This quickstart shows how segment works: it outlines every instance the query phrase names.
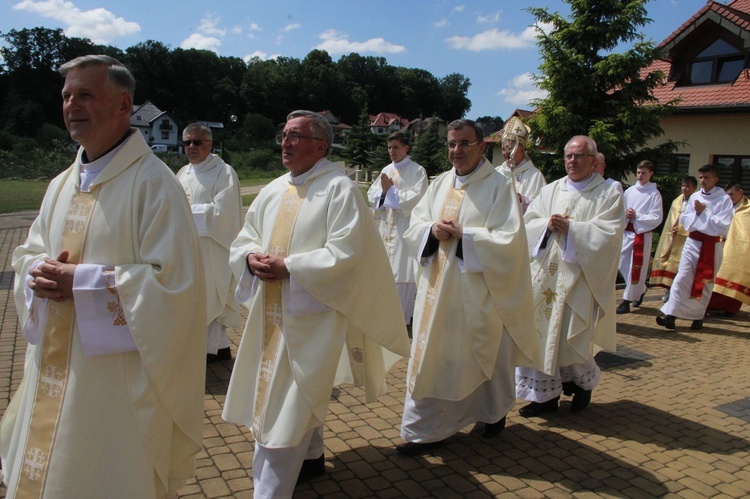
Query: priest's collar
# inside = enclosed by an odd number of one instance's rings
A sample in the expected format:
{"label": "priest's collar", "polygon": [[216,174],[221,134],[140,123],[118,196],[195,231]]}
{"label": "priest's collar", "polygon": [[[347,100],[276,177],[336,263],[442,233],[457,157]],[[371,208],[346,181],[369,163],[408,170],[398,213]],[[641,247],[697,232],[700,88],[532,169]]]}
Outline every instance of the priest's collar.
{"label": "priest's collar", "polygon": [[[98,158],[88,164],[90,164],[107,155],[115,149],[119,149],[122,144],[127,140],[134,131],[133,129],[128,129],[128,131],[113,145]],[[84,147],[81,158],[81,164],[88,162],[88,157],[86,151]]]}
{"label": "priest's collar", "polygon": [[211,161],[215,158],[215,154],[212,153],[207,156],[205,160],[197,164],[190,164],[190,167],[189,171],[201,172],[204,169],[208,166]]}
{"label": "priest's collar", "polygon": [[701,189],[701,193],[704,195],[711,195],[717,192],[717,186],[715,186],[707,192],[702,188]]}
{"label": "priest's collar", "polygon": [[290,182],[296,186],[303,185],[306,181],[312,177],[316,170],[320,169],[322,165],[326,164],[329,162],[327,158],[323,157],[311,168],[305,172],[299,175],[295,176],[290,176]]}
{"label": "priest's collar", "polygon": [[[85,150],[83,152],[81,156],[79,180],[79,187],[81,191],[86,192],[90,191],[90,187],[98,175],[111,161],[123,147],[125,143],[125,140],[119,142],[105,154],[93,161],[86,163]],[[123,138],[127,139],[129,134]]]}
{"label": "priest's collar", "polygon": [[407,165],[410,161],[410,156],[406,155],[405,158],[398,162],[392,162],[393,166],[398,170],[402,168]]}
{"label": "priest's collar", "polygon": [[593,171],[589,176],[582,180],[578,181],[574,181],[567,177],[566,181],[566,185],[572,190],[581,191],[585,190],[589,185],[595,178]]}
{"label": "priest's collar", "polygon": [[453,169],[454,174],[454,178],[453,187],[457,189],[462,189],[463,185],[467,183],[474,173],[478,172],[486,159],[482,158],[475,168],[469,173],[465,175],[459,175],[455,169]]}

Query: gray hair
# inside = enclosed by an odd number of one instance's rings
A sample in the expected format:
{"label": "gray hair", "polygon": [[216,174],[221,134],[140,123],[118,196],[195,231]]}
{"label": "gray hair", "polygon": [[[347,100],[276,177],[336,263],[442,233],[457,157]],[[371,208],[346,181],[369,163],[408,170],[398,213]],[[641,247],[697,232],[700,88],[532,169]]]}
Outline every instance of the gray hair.
{"label": "gray hair", "polygon": [[304,117],[310,120],[310,125],[313,130],[313,134],[326,141],[328,147],[329,149],[333,141],[333,130],[329,122],[321,115],[319,113],[307,110],[295,110],[288,114],[287,121],[296,118]]}
{"label": "gray hair", "polygon": [[133,99],[136,85],[135,79],[130,71],[118,60],[106,55],[100,54],[81,56],[65,63],[59,67],[58,72],[65,78],[70,70],[76,68],[83,68],[91,66],[105,66],[107,69],[107,74],[108,80],[126,91]]}
{"label": "gray hair", "polygon": [[484,135],[483,128],[474,121],[467,119],[458,119],[453,121],[449,124],[447,128],[447,132],[454,130],[458,130],[462,129],[466,127],[470,128],[474,130],[476,140],[480,142],[483,141]]}
{"label": "gray hair", "polygon": [[204,124],[198,122],[187,125],[183,130],[183,137],[187,133],[194,133],[198,132],[203,135],[208,137],[208,140],[212,140],[212,131],[209,127]]}
{"label": "gray hair", "polygon": [[564,150],[567,150],[571,143],[575,142],[582,141],[586,142],[588,151],[587,150],[588,154],[596,155],[598,153],[597,146],[595,141],[589,137],[584,135],[578,135],[571,138],[566,144]]}

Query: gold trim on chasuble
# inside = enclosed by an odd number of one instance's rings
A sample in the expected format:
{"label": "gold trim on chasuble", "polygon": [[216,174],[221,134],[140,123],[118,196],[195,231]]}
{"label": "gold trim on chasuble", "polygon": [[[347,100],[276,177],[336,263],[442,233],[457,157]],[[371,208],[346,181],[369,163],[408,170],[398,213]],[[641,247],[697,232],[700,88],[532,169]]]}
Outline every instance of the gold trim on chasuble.
{"label": "gold trim on chasuble", "polygon": [[[452,244],[452,239],[440,241],[439,248],[431,267],[427,290],[417,336],[410,377],[407,384],[408,393],[413,393],[416,376],[421,366],[424,348],[426,344],[428,331],[434,319],[437,297],[448,256],[448,251]],[[456,220],[466,191],[465,189],[458,189],[451,187],[446,195],[441,212],[441,219]]]}
{"label": "gold trim on chasuble", "polygon": [[[282,295],[282,283],[278,280],[270,282],[264,282],[264,330],[262,362],[258,377],[253,420],[253,430],[259,438],[270,392],[270,383],[275,369],[283,322]],[[288,255],[292,232],[309,184],[300,186],[290,185],[287,189],[282,200],[269,241],[267,253],[282,258]]]}
{"label": "gold trim on chasuble", "polygon": [[[24,461],[17,485],[15,497],[20,498],[42,497],[49,464],[67,386],[72,341],[75,322],[75,310],[73,300],[67,299],[62,302],[48,301],[47,318],[40,345],[39,375],[24,452]],[[95,196],[89,192],[77,192],[70,202],[61,239],[60,248],[69,251],[68,263],[79,263],[83,250],[91,216],[95,202]]]}
{"label": "gold trim on chasuble", "polygon": [[[390,263],[393,262],[398,234],[398,215],[394,209],[386,209],[386,215],[382,237]],[[395,188],[398,189],[403,180],[398,172],[394,167],[393,172],[393,176],[391,179]]]}
{"label": "gold trim on chasuble", "polygon": [[[543,340],[542,346],[546,352],[550,352],[550,347],[554,346],[554,351],[552,355],[543,355],[546,360],[543,371],[549,374],[552,366],[556,365],[559,342],[555,341],[552,345],[545,345],[550,333],[554,331],[555,335],[560,332],[566,295],[565,280],[560,265],[563,249],[563,233],[550,233],[547,245],[551,247],[545,253],[544,259],[539,263],[540,267],[532,278],[532,286],[534,302],[533,316],[538,337]],[[575,192],[568,194],[567,199],[561,199],[561,207],[564,207],[563,215],[570,221],[576,218],[569,214],[575,212]],[[545,231],[550,229],[545,227]]]}

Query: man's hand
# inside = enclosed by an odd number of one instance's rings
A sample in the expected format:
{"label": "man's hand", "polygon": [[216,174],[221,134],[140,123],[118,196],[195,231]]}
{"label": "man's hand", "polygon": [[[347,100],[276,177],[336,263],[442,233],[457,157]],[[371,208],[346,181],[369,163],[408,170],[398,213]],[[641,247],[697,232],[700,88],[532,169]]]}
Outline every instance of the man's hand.
{"label": "man's hand", "polygon": [[706,207],[706,204],[704,204],[697,200],[695,200],[694,203],[695,210],[698,215],[702,214]]}
{"label": "man's hand", "polygon": [[76,264],[67,263],[69,256],[69,251],[62,251],[57,259],[45,258],[43,263],[30,271],[29,274],[33,279],[29,284],[30,289],[34,290],[34,295],[40,298],[45,298],[59,302],[73,298],[73,283],[76,266]]}
{"label": "man's hand", "polygon": [[625,212],[626,218],[630,220],[635,220],[636,216],[636,211],[632,208],[627,208]]}
{"label": "man's hand", "polygon": [[432,225],[432,234],[440,241],[445,241],[455,237],[459,239],[463,236],[462,228],[459,224],[452,220],[445,219]]}
{"label": "man's hand", "polygon": [[265,282],[270,282],[289,278],[289,273],[283,258],[277,256],[261,253],[252,253],[247,257],[247,261],[253,275]]}
{"label": "man's hand", "polygon": [[548,229],[552,231],[556,231],[563,234],[567,234],[569,229],[569,222],[568,217],[558,214],[553,214],[550,218],[548,225]]}
{"label": "man's hand", "polygon": [[380,175],[381,187],[382,191],[384,194],[389,190],[392,185],[393,187],[393,183],[392,179],[385,174],[384,173]]}

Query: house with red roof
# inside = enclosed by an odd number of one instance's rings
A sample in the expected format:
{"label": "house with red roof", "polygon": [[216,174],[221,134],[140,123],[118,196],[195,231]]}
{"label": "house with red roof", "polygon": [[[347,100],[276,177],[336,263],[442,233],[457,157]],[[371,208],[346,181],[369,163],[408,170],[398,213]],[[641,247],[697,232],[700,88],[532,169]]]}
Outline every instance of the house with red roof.
{"label": "house with red roof", "polygon": [[653,146],[667,139],[686,142],[668,162],[657,165],[657,174],[673,173],[697,175],[698,168],[706,163],[719,165],[720,186],[731,180],[740,181],[746,191],[750,190],[750,0],[735,0],[725,4],[710,0],[659,45],[664,51],[663,59],[656,62],[645,71],[661,70],[666,77],[653,94],[661,103],[679,98],[675,113],[661,122],[665,134],[654,141]]}
{"label": "house with red roof", "polygon": [[392,113],[382,112],[376,115],[370,115],[370,128],[372,133],[378,135],[388,135],[393,132],[399,131],[404,128],[409,124],[409,120]]}

